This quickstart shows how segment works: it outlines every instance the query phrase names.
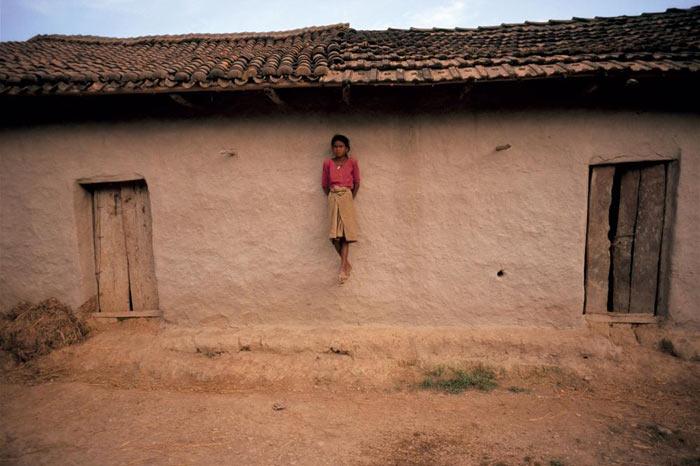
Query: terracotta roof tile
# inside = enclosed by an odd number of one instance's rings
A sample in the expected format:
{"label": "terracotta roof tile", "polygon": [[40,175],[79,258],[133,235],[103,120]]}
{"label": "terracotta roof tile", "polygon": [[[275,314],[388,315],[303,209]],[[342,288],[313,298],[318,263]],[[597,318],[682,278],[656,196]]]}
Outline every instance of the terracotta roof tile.
{"label": "terracotta roof tile", "polygon": [[698,73],[700,69],[700,6],[687,9],[670,9],[665,12],[606,18],[558,20],[473,28],[391,29],[380,31],[355,30],[344,24],[265,33],[197,34],[140,37],[123,39],[88,36],[36,36],[26,42],[0,42],[0,94],[22,94],[148,92],[208,89],[250,89],[268,86],[285,87],[349,83],[373,84],[404,83],[465,82],[480,80],[515,80],[618,72],[648,74],[674,72]]}

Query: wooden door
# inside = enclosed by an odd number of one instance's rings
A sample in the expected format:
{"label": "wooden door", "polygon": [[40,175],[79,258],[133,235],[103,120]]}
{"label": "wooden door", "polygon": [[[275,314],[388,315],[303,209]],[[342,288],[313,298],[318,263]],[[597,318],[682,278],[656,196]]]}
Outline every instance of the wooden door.
{"label": "wooden door", "polygon": [[114,312],[152,310],[158,309],[158,301],[152,245],[151,220],[150,204],[146,185],[142,182],[99,184],[93,192],[95,259],[98,290],[98,307],[101,312]]}
{"label": "wooden door", "polygon": [[668,163],[638,163],[592,167],[589,194],[589,211],[586,274],[586,311],[598,312],[604,310],[627,313],[655,313],[658,300],[661,256],[665,215]]}

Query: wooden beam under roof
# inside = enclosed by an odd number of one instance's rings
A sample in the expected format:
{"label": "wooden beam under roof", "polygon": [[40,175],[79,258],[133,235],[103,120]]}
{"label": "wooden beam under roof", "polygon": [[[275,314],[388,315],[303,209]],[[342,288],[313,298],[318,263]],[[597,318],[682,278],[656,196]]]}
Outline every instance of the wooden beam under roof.
{"label": "wooden beam under roof", "polygon": [[346,82],[342,87],[342,100],[345,105],[350,106],[350,100],[351,94],[350,85]]}
{"label": "wooden beam under roof", "polygon": [[268,87],[264,88],[264,93],[272,102],[278,106],[283,107],[286,105],[284,101],[280,98],[278,93],[272,88],[271,87]]}

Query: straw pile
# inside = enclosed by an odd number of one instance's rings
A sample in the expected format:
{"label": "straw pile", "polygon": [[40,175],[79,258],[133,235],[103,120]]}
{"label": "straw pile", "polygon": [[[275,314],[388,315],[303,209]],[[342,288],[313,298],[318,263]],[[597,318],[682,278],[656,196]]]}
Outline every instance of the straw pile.
{"label": "straw pile", "polygon": [[0,316],[0,348],[14,355],[17,360],[24,362],[41,355],[47,354],[53,350],[84,340],[88,333],[89,329],[85,321],[75,315],[69,307],[54,298],[50,298],[36,305],[26,302],[22,302]]}

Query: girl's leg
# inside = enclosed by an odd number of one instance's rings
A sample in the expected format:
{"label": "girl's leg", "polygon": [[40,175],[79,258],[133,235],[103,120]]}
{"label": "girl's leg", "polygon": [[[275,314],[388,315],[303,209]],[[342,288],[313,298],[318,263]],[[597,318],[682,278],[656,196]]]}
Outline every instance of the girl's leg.
{"label": "girl's leg", "polygon": [[337,238],[332,240],[333,244],[333,245],[340,257],[342,248],[342,243],[344,242],[343,238]]}
{"label": "girl's leg", "polygon": [[340,253],[341,259],[341,271],[347,275],[349,274],[351,268],[350,264],[348,260],[349,248],[349,244],[347,241],[343,241]]}

